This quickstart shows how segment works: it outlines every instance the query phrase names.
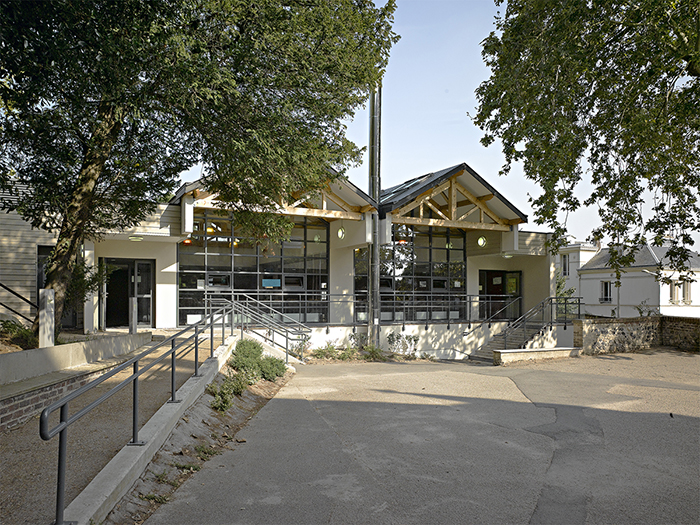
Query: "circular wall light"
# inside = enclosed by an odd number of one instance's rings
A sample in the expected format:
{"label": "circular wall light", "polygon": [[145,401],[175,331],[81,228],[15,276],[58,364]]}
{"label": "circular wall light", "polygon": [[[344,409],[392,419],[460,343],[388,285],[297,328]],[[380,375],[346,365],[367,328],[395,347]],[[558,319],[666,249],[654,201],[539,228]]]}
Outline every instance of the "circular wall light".
{"label": "circular wall light", "polygon": [[344,239],[345,235],[345,231],[344,227],[340,227],[338,230],[337,234],[339,239]]}
{"label": "circular wall light", "polygon": [[129,236],[129,240],[134,242],[138,242],[143,240],[143,237],[139,236]]}
{"label": "circular wall light", "polygon": [[477,245],[482,248],[483,248],[486,246],[488,241],[487,241],[486,237],[482,236],[480,236],[477,240]]}

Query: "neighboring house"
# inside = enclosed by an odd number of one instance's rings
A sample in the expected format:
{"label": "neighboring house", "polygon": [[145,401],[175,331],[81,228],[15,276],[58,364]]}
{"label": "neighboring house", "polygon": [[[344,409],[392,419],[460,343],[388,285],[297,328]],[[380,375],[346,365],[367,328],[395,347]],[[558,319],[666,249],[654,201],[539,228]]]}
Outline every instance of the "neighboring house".
{"label": "neighboring house", "polygon": [[[329,184],[318,197],[297,200],[294,204],[281,203],[277,212],[292,219],[295,224],[289,242],[260,244],[237,231],[230,215],[218,208],[215,195],[207,193],[198,182],[183,185],[169,204],[159,205],[155,214],[127,232],[106,233],[98,243],[86,242],[82,253],[89,265],[101,260],[114,268],[107,286],[86,302],[80,324],[86,332],[117,326],[128,326],[128,298],[137,297],[139,326],[171,329],[198,321],[205,312],[206,297],[229,299],[243,292],[313,327],[316,340],[344,340],[352,331],[363,330],[374,320],[368,318],[369,248],[372,241],[371,213],[378,213],[381,245],[380,307],[378,317],[384,339],[390,331],[403,330],[420,335],[424,348],[462,346],[462,332],[473,324],[488,319],[511,320],[554,293],[554,261],[545,248],[547,234],[519,231],[528,218],[465,163],[438,172],[427,174],[381,192],[379,204],[346,179]],[[0,215],[0,281],[35,302],[41,278],[41,257],[55,241],[50,234],[34,230],[15,214]],[[0,303],[8,304],[33,317],[33,311],[0,289]]]}
{"label": "neighboring house", "polygon": [[599,250],[601,246],[584,241],[575,241],[560,249],[557,261],[557,269],[560,274],[565,280],[565,289],[575,289],[573,296],[580,297],[578,270],[592,258]]}
{"label": "neighboring house", "polygon": [[[693,252],[690,262],[690,269],[695,272],[695,282],[681,282],[676,272],[671,271],[666,263],[666,254],[669,248],[644,245],[636,253],[634,263],[625,269],[621,276],[621,287],[615,287],[615,274],[609,264],[609,248],[603,248],[578,269],[579,284],[577,288],[586,306],[586,313],[597,316],[608,317],[616,317],[619,308],[620,317],[634,317],[656,313],[669,316],[700,317],[700,254]],[[661,265],[663,275],[672,279],[672,285],[658,282],[654,274]]]}

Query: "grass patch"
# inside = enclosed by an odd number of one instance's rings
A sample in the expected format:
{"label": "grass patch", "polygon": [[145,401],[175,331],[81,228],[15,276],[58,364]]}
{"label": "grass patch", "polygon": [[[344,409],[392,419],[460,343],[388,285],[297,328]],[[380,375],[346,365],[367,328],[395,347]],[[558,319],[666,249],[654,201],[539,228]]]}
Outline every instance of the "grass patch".
{"label": "grass patch", "polygon": [[169,499],[168,496],[164,495],[149,494],[143,495],[144,494],[139,494],[139,498],[143,500],[157,503],[162,504],[166,503]]}
{"label": "grass patch", "polygon": [[205,445],[198,445],[194,447],[198,458],[203,461],[208,461],[212,457],[216,455],[220,454],[220,452],[209,446]]}
{"label": "grass patch", "polygon": [[186,464],[178,463],[172,463],[172,466],[180,470],[186,471],[195,472],[199,471],[201,468],[201,466],[196,464],[184,463]]}

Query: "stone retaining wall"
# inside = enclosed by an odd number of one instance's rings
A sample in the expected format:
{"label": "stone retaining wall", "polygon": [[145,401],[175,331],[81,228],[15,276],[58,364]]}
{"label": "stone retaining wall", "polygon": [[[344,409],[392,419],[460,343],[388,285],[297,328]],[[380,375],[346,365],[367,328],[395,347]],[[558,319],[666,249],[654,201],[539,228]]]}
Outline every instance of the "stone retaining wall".
{"label": "stone retaining wall", "polygon": [[657,316],[645,317],[613,319],[590,319],[574,321],[574,346],[583,348],[583,354],[618,353],[630,352],[663,345],[676,347],[682,350],[693,350],[700,351],[700,319],[692,318]]}

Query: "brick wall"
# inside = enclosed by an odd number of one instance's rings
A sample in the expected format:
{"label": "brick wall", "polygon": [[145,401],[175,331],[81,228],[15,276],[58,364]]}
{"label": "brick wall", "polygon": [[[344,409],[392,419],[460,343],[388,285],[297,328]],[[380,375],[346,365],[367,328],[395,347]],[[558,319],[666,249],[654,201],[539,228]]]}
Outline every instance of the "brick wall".
{"label": "brick wall", "polygon": [[700,351],[700,319],[692,318],[661,316],[614,319],[591,319],[574,321],[574,347],[582,348],[584,354],[592,354],[622,352],[629,352],[659,346],[673,346],[683,350]]}
{"label": "brick wall", "polygon": [[700,318],[675,317],[665,316],[662,319],[661,328],[662,344],[666,346],[673,346],[683,350],[694,351],[700,351]]}
{"label": "brick wall", "polygon": [[110,370],[112,367],[94,372],[78,375],[68,379],[5,399],[0,400],[0,432],[13,428],[24,423],[33,417],[39,415],[42,410],[68,393],[81,387]]}

